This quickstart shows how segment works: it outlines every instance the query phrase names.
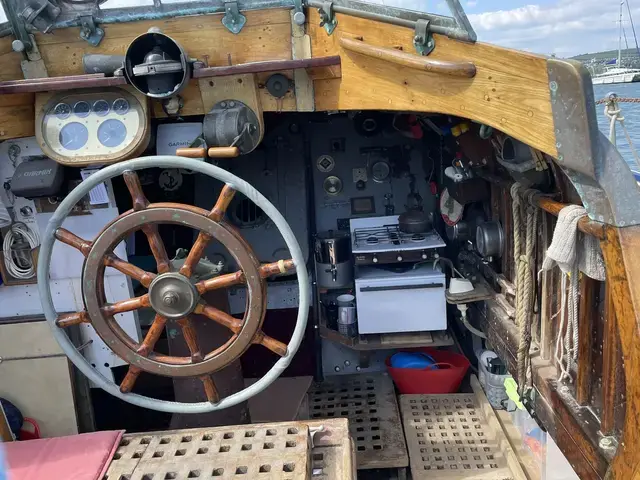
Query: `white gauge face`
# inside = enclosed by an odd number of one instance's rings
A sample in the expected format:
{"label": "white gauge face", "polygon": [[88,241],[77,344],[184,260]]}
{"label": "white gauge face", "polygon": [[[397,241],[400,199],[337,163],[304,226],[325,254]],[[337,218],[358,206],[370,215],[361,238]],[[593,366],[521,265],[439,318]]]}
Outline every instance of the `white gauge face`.
{"label": "white gauge face", "polygon": [[122,98],[117,98],[113,103],[113,111],[121,115],[122,115],[126,114],[129,110],[130,106],[129,107],[129,103],[126,99]]}
{"label": "white gauge face", "polygon": [[91,111],[91,107],[88,102],[84,101],[78,101],[74,106],[74,107],[73,111],[75,115],[81,118],[85,118],[89,115]]}
{"label": "white gauge face", "polygon": [[99,100],[95,102],[94,102],[92,107],[92,111],[97,115],[103,117],[101,116],[106,116],[109,112],[111,107],[110,106],[108,102],[104,100]]}
{"label": "white gauge face", "polygon": [[64,149],[73,151],[82,148],[87,143],[89,136],[88,128],[79,122],[72,122],[67,124],[60,130],[59,139],[60,144]]}
{"label": "white gauge face", "polygon": [[142,142],[148,140],[146,134],[148,127],[145,109],[136,97],[123,89],[115,88],[106,88],[102,90],[83,90],[76,92],[56,94],[45,107],[45,112],[40,125],[40,130],[36,132],[44,152],[54,159],[63,163],[111,163],[132,155],[134,149],[140,148]]}
{"label": "white gauge face", "polygon": [[65,103],[60,103],[55,106],[54,110],[54,114],[57,118],[61,119],[65,119],[69,117],[71,114],[72,110],[71,106]]}
{"label": "white gauge face", "polygon": [[121,121],[117,119],[106,119],[98,128],[98,139],[103,146],[113,148],[119,146],[125,139],[127,135],[127,130],[125,124]]}

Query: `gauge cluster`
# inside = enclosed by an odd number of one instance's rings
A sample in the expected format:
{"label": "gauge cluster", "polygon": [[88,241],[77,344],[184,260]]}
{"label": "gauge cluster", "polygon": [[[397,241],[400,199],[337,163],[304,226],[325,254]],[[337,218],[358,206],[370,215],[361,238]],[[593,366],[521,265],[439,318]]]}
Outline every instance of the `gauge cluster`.
{"label": "gauge cluster", "polygon": [[53,159],[66,164],[83,165],[97,163],[110,163],[128,158],[142,151],[149,142],[149,117],[146,97],[140,98],[134,93],[121,88],[98,90],[66,92],[61,94],[47,94],[46,102],[42,102],[41,117],[37,121],[37,130],[36,134],[44,152]]}

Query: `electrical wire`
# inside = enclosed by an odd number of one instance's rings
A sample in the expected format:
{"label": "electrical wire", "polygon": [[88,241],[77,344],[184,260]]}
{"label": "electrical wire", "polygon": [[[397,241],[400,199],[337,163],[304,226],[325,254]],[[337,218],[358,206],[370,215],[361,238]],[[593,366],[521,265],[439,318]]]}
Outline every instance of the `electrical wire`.
{"label": "electrical wire", "polygon": [[26,224],[18,222],[13,224],[10,229],[6,234],[3,241],[3,253],[6,270],[13,278],[20,279],[26,279],[33,278],[36,274],[35,265],[30,252],[40,244],[40,239],[38,233],[30,229]]}

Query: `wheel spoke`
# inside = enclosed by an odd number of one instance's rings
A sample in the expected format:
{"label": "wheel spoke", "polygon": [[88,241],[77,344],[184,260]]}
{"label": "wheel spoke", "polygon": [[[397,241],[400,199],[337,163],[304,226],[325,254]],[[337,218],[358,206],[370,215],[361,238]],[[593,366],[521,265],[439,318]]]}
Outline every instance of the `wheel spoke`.
{"label": "wheel spoke", "polygon": [[[148,287],[155,276],[153,273],[147,272],[136,266],[123,260],[113,253],[105,255],[103,263],[140,282],[143,286]],[[58,228],[55,233],[56,239],[80,251],[86,257],[89,253],[93,243],[82,238],[63,228]]]}
{"label": "wheel spoke", "polygon": [[203,356],[201,352],[198,344],[196,332],[194,327],[189,317],[185,317],[177,321],[177,322],[182,328],[184,338],[187,345],[191,354],[192,363],[198,363],[203,361]]}
{"label": "wheel spoke", "polygon": [[92,246],[92,242],[90,242],[77,236],[68,230],[63,228],[58,228],[55,232],[56,239],[78,250],[86,257],[89,253]]}
{"label": "wheel spoke", "polygon": [[128,262],[125,262],[114,254],[107,254],[104,259],[104,264],[115,269],[128,276],[140,282],[144,287],[148,288],[152,281],[156,276],[154,273],[148,272]]}
{"label": "wheel spoke", "polygon": [[281,261],[261,265],[260,270],[260,274],[262,278],[266,278],[270,276],[275,275],[284,274],[292,270],[295,270],[295,266],[293,260],[289,259],[290,260],[279,260]]}
{"label": "wheel spoke", "polygon": [[220,397],[212,377],[210,375],[206,375],[199,378],[203,382],[204,388],[208,401],[212,403],[216,403],[219,401]]}
{"label": "wheel spoke", "polygon": [[149,203],[146,197],[143,192],[141,184],[138,176],[135,171],[125,171],[123,174],[123,178],[132,198],[133,206],[133,210],[136,211],[141,210],[147,208]]}
{"label": "wheel spoke", "polygon": [[163,242],[158,231],[157,226],[148,224],[142,226],[142,230],[146,235],[153,255],[156,260],[158,273],[167,273],[170,269],[170,265],[168,256]]}
{"label": "wheel spoke", "polygon": [[226,327],[236,334],[239,333],[242,327],[242,320],[236,318],[212,306],[201,303],[195,308],[194,313],[201,314],[214,321]]}
{"label": "wheel spoke", "polygon": [[266,335],[261,331],[258,331],[253,340],[253,344],[260,344],[272,351],[280,356],[284,356],[287,352],[287,345],[273,338]]}
{"label": "wheel spoke", "polygon": [[[143,341],[137,349],[137,353],[142,356],[147,357],[152,350],[162,334],[164,330],[167,320],[165,317],[157,314],[146,335]],[[120,385],[120,391],[123,393],[127,393],[131,391],[137,379],[141,372],[141,368],[131,365],[130,365],[127,373]]]}
{"label": "wheel spoke", "polygon": [[234,196],[236,192],[236,190],[228,184],[225,184],[218,198],[214,207],[211,211],[208,217],[218,223],[224,216],[228,207]]}
{"label": "wheel spoke", "polygon": [[122,301],[112,304],[108,304],[101,308],[102,313],[107,316],[113,316],[117,314],[123,313],[139,309],[145,307],[149,307],[150,305],[149,295],[147,294],[137,297],[136,297]]}
{"label": "wheel spoke", "polygon": [[[158,273],[164,273],[169,271],[169,260],[163,243],[156,226],[147,224],[141,228],[147,237],[153,255],[156,260]],[[136,172],[132,171],[124,171],[123,177],[132,198],[134,212],[135,211],[146,209],[149,204],[149,202],[144,194],[139,178]]]}
{"label": "wheel spoke", "polygon": [[245,281],[244,273],[241,271],[236,271],[238,272],[218,276],[213,278],[201,281],[194,285],[200,294],[203,294],[210,291],[244,283]]}
{"label": "wheel spoke", "polygon": [[61,328],[65,328],[74,325],[85,323],[90,323],[90,318],[86,310],[81,312],[77,312],[64,314],[59,315],[56,321],[57,326]]}
{"label": "wheel spoke", "polygon": [[213,238],[206,233],[200,232],[185,261],[179,272],[186,277],[190,277],[203,254],[204,250],[211,240]]}

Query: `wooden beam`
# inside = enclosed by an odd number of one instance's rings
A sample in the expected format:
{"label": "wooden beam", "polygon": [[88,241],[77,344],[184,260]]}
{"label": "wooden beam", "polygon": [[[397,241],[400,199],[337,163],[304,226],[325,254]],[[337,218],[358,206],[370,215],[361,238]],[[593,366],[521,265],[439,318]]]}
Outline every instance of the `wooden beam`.
{"label": "wooden beam", "polygon": [[613,433],[615,428],[615,416],[616,406],[622,402],[622,399],[617,398],[617,387],[621,379],[620,363],[620,344],[618,336],[615,309],[613,302],[612,290],[607,282],[605,289],[604,326],[603,351],[603,371],[602,375],[603,409],[601,419],[601,430],[604,435],[609,435]]}
{"label": "wooden beam", "polygon": [[255,62],[225,66],[203,67],[194,69],[193,74],[193,78],[201,78],[218,77],[235,75],[253,73],[277,72],[302,68],[314,68],[336,66],[341,65],[341,60],[339,56],[328,56],[326,57],[320,57],[304,59],[282,60]]}
{"label": "wooden beam", "polygon": [[595,317],[597,313],[595,306],[595,296],[598,285],[596,281],[583,274],[579,284],[578,332],[579,336],[576,387],[576,400],[580,406],[590,403],[591,398],[593,363],[593,329]]}

